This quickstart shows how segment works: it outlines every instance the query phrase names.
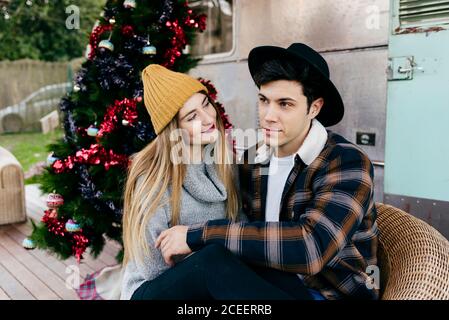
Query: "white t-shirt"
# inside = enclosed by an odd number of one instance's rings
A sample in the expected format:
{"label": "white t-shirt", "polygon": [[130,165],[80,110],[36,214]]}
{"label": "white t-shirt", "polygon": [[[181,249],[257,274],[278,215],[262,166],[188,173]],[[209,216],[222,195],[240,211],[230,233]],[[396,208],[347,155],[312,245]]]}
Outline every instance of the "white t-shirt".
{"label": "white t-shirt", "polygon": [[283,191],[288,177],[290,173],[294,166],[294,160],[295,154],[285,157],[278,158],[273,154],[270,160],[269,173],[267,187],[267,194],[265,212],[265,220],[268,222],[275,222],[279,221],[279,217],[281,200]]}

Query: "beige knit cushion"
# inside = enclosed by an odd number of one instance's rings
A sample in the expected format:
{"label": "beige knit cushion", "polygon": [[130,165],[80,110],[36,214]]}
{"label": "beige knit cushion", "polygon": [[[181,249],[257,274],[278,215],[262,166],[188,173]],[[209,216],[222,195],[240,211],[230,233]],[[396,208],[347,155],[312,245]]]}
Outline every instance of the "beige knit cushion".
{"label": "beige knit cushion", "polygon": [[416,300],[449,299],[449,241],[436,230],[425,222],[395,207],[376,202],[376,207],[378,211],[378,225],[380,233],[379,240],[378,256],[381,274],[381,299],[386,300],[402,300],[411,299]]}
{"label": "beige knit cushion", "polygon": [[26,219],[25,191],[24,184],[24,175],[22,167],[15,157],[5,148],[0,147],[0,225],[25,221]]}

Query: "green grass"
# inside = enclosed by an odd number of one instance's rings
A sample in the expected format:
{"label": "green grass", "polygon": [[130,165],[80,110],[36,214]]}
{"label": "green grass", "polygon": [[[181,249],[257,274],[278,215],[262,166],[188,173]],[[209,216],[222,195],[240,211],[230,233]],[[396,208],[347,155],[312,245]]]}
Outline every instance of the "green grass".
{"label": "green grass", "polygon": [[[28,133],[6,134],[0,134],[0,146],[7,149],[16,157],[23,167],[24,172],[27,172],[32,165],[41,161],[46,161],[49,153],[46,148],[48,144],[53,142],[57,139],[63,137],[64,134],[62,129],[59,128],[52,132],[45,134],[37,132]],[[25,184],[35,183],[35,176],[25,180]]]}

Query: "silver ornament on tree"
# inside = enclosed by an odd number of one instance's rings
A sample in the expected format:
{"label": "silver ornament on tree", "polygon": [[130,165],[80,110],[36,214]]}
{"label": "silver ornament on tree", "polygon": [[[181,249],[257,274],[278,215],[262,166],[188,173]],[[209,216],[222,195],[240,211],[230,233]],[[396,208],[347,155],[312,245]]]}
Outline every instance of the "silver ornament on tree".
{"label": "silver ornament on tree", "polygon": [[80,225],[75,221],[71,219],[70,219],[66,222],[65,227],[66,231],[71,233],[80,231],[81,229]]}
{"label": "silver ornament on tree", "polygon": [[129,125],[129,121],[125,119],[122,119],[122,125],[124,126],[128,126]]}
{"label": "silver ornament on tree", "polygon": [[123,4],[124,8],[129,9],[135,9],[136,7],[136,1],[134,0],[125,0]]}
{"label": "silver ornament on tree", "polygon": [[35,242],[31,239],[27,237],[28,238],[24,238],[22,244],[23,247],[28,250],[31,250],[36,248],[36,246]]}
{"label": "silver ornament on tree", "polygon": [[96,127],[96,123],[95,126],[90,126],[87,130],[87,135],[94,137],[96,137],[98,133],[99,129],[97,128]]}
{"label": "silver ornament on tree", "polygon": [[142,48],[142,52],[144,55],[148,55],[152,56],[156,55],[157,51],[156,47],[148,43],[147,45]]}
{"label": "silver ornament on tree", "polygon": [[[108,39],[103,40],[102,39],[98,45],[99,48],[102,48],[110,51],[114,51],[114,45],[111,41],[112,31],[109,35]],[[113,18],[112,18],[108,21],[115,23],[115,19]]]}
{"label": "silver ornament on tree", "polygon": [[86,131],[87,135],[89,136],[96,137],[99,131],[99,129],[97,127],[97,117],[95,113],[95,117],[94,124],[89,126]]}
{"label": "silver ornament on tree", "polygon": [[142,49],[142,53],[145,55],[148,55],[152,57],[152,56],[156,55],[157,51],[156,47],[151,44],[150,41],[149,35],[148,34],[147,43]]}
{"label": "silver ornament on tree", "polygon": [[114,46],[112,42],[108,39],[106,40],[101,40],[98,46],[100,48],[106,49],[110,51],[114,51]]}

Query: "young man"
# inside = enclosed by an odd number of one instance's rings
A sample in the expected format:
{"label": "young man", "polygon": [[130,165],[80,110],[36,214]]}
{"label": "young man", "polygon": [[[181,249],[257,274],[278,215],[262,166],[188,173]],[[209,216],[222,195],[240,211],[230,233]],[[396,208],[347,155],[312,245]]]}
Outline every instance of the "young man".
{"label": "young man", "polygon": [[281,277],[265,277],[268,281],[287,292],[286,282],[305,285],[311,292],[327,299],[353,298],[360,299],[377,299],[379,290],[371,285],[366,268],[376,265],[377,238],[376,211],[373,199],[373,167],[367,156],[356,146],[339,135],[323,128],[338,123],[343,117],[344,107],[340,94],[329,78],[329,70],[326,62],[320,54],[304,44],[295,43],[286,49],[272,46],[257,47],[250,52],[248,60],[250,73],[259,89],[259,107],[260,124],[264,132],[264,141],[244,153],[243,164],[239,165],[239,175],[243,209],[249,218],[249,222],[233,223],[227,220],[215,220],[196,226],[176,226],[162,233],[159,237],[158,242],[167,263],[171,263],[176,255],[199,251],[211,244],[221,245],[248,264],[262,266],[269,270],[277,270]]}

